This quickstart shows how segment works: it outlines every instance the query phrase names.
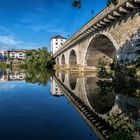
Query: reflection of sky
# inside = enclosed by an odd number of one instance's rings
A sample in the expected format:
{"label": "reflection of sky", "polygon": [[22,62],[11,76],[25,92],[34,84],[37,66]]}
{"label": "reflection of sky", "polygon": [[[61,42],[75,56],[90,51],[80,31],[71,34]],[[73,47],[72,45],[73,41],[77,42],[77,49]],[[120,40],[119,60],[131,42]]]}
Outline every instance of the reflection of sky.
{"label": "reflection of sky", "polygon": [[0,82],[0,92],[3,91],[13,90],[17,88],[19,88],[23,86],[24,86],[24,82],[22,81],[9,81],[11,82],[5,81],[7,82]]}
{"label": "reflection of sky", "polygon": [[[74,139],[87,140],[98,140],[93,132],[91,135],[91,131],[79,114],[68,102],[65,97],[58,98],[51,96],[50,91],[50,81],[47,86],[40,86],[36,84],[31,84],[24,81],[17,81],[15,82],[4,82],[0,83],[0,138],[3,140],[40,140],[70,140]],[[5,90],[1,89],[5,86]]]}

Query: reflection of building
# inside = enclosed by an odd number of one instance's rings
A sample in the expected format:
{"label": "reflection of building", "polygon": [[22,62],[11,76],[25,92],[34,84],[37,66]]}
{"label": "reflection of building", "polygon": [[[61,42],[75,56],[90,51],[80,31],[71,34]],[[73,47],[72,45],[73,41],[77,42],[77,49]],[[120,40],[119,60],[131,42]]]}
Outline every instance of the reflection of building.
{"label": "reflection of building", "polygon": [[58,85],[54,79],[52,77],[51,84],[51,94],[54,96],[62,96],[64,94],[62,92],[58,86]]}
{"label": "reflection of building", "polygon": [[19,80],[18,81],[26,79],[25,78],[25,73],[17,71],[12,72],[7,70],[0,70],[0,81],[15,81]]}
{"label": "reflection of building", "polygon": [[51,40],[51,49],[53,55],[66,41],[66,38],[63,37],[59,35],[52,37]]}
{"label": "reflection of building", "polygon": [[9,74],[9,79],[10,81],[19,80],[24,80],[25,78],[25,73],[20,72],[16,71]]}
{"label": "reflection of building", "polygon": [[8,77],[7,71],[5,70],[0,70],[0,81],[8,81],[9,78]]}

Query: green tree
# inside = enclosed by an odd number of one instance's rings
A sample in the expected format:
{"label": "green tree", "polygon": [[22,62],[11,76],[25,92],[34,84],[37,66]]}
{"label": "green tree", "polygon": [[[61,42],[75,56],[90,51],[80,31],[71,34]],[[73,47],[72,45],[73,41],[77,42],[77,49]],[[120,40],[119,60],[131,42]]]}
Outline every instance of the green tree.
{"label": "green tree", "polygon": [[43,47],[45,48],[41,48],[40,50],[40,48],[37,50],[34,49],[26,52],[25,66],[28,67],[38,68],[38,67],[43,69],[44,68],[52,68],[54,64],[54,61],[51,55],[48,51],[47,48]]}

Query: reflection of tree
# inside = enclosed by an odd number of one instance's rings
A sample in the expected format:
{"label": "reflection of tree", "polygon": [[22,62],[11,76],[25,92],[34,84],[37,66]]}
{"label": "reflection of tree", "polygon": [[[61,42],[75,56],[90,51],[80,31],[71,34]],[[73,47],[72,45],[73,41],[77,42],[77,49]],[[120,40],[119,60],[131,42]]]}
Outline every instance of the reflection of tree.
{"label": "reflection of tree", "polygon": [[[110,99],[107,103],[108,98],[111,98],[112,94],[116,93],[120,94],[129,95],[129,96],[137,98],[136,94],[139,89],[139,85],[140,85],[136,72],[136,67],[132,65],[122,64],[117,61],[114,59],[113,63],[110,64],[110,68],[108,69],[106,69],[106,65],[100,65],[100,63],[99,62],[99,67],[98,76],[100,79],[97,83],[98,87],[97,88],[97,93],[100,95],[97,97],[101,99],[99,101],[96,97],[96,101],[97,100],[103,104],[105,106],[111,101]],[[111,114],[108,116],[108,120],[111,125],[112,127],[113,125],[114,130],[110,135],[109,139],[114,140],[131,140],[133,139],[134,129],[136,129],[136,128],[130,120],[131,115],[129,115],[125,113],[121,112],[123,113],[119,113]],[[101,95],[107,95],[106,98],[106,104],[104,103],[104,99],[102,102],[102,98]],[[125,102],[123,100],[122,105],[123,107],[125,103]],[[129,110],[134,110],[133,107],[131,109],[129,106]],[[102,109],[101,112],[103,109],[102,107]],[[131,104],[132,105],[132,101]]]}
{"label": "reflection of tree", "polygon": [[89,94],[88,97],[90,104],[97,113],[102,114],[108,113],[112,108],[113,104],[114,106],[115,100],[115,94],[111,92],[106,94],[102,93],[104,94],[101,94],[97,92],[93,94]]}
{"label": "reflection of tree", "polygon": [[114,67],[113,84],[113,86],[116,93],[119,93],[128,95],[132,96],[138,87],[139,83],[137,79],[136,73],[136,69],[134,68],[128,68],[128,66],[119,64],[120,63],[116,63]]}
{"label": "reflection of tree", "polygon": [[40,85],[46,86],[48,82],[48,81],[50,78],[52,74],[52,71],[51,71],[47,69],[36,69],[32,68],[30,69],[26,69],[26,76],[25,81],[30,83],[34,83],[35,84],[36,83]]}
{"label": "reflection of tree", "polygon": [[134,127],[127,116],[123,113],[119,113],[121,114],[111,114],[113,115],[109,116],[109,119],[108,117],[109,121],[113,127],[114,129],[114,130],[110,135],[110,139],[113,140],[132,140],[133,138]]}
{"label": "reflection of tree", "polygon": [[[101,60],[99,61],[98,68],[98,78],[99,76],[100,80],[107,79],[111,82],[107,84],[105,80],[105,83],[103,84],[103,83],[99,86],[103,88],[103,87],[108,88],[106,87],[112,88],[115,92],[115,93],[128,95],[130,96],[134,96],[136,95],[136,91],[138,91],[140,83],[138,77],[136,73],[136,67],[134,66],[129,66],[125,64],[122,64],[117,61],[114,59],[113,63],[110,64],[110,68],[106,69],[106,63]],[[102,85],[106,84],[107,85],[103,86]]]}

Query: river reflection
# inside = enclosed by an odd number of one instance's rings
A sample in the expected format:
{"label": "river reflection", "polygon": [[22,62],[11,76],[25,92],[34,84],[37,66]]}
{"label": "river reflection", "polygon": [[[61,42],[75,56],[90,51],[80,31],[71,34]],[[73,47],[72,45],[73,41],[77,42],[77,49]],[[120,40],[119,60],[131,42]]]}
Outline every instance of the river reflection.
{"label": "river reflection", "polygon": [[[124,140],[136,140],[140,139],[140,104],[137,96],[135,97],[130,96],[123,94],[116,94],[113,89],[111,83],[111,79],[99,79],[96,73],[80,73],[60,72],[56,71],[54,75],[47,70],[39,70],[41,71],[33,70],[0,70],[0,82],[11,81],[23,81],[27,83],[37,84],[37,85],[45,87],[47,86],[50,80],[50,87],[49,89],[51,94],[49,95],[56,97],[60,97],[59,99],[66,97],[69,101],[80,114],[85,121],[96,135],[99,139]],[[38,87],[38,91],[40,91],[42,87]],[[79,122],[76,119],[75,124]],[[65,109],[66,104],[63,104]],[[70,119],[72,114],[69,115]],[[95,136],[94,139],[98,139]],[[53,122],[50,124],[53,125]],[[79,138],[82,139],[82,137]]]}
{"label": "river reflection", "polygon": [[84,74],[80,74],[65,72],[61,73],[60,72],[58,77],[54,76],[53,80],[57,83],[64,94],[70,101],[73,105],[79,112],[88,124],[92,129],[98,136],[101,139],[109,139],[124,140],[133,139],[137,140],[140,139],[140,104],[137,100],[137,95],[136,97],[132,97],[127,95],[120,94],[116,94],[112,88],[110,79],[108,80],[106,79],[102,80],[97,78],[96,73]]}

